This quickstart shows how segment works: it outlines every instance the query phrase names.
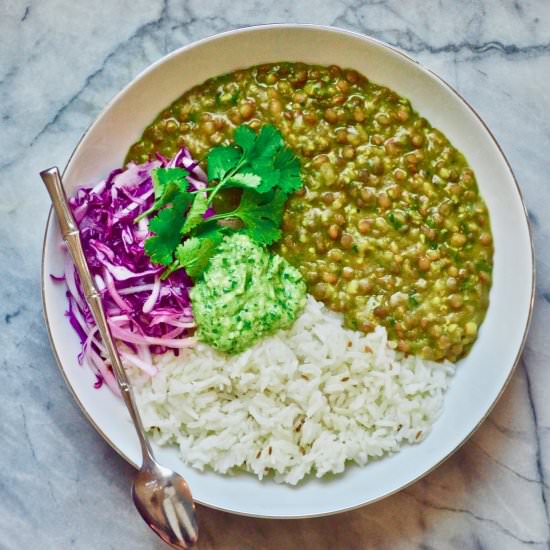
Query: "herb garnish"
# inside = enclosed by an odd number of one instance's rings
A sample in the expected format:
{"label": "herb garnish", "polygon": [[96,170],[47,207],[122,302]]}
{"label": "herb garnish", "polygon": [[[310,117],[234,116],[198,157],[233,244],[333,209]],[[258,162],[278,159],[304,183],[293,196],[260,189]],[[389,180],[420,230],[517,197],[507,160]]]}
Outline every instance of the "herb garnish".
{"label": "herb garnish", "polygon": [[[234,131],[234,144],[212,148],[207,156],[209,188],[190,191],[185,170],[177,168],[155,169],[152,173],[155,200],[153,206],[138,217],[136,221],[157,211],[156,216],[149,222],[149,229],[155,234],[145,241],[145,250],[152,262],[169,266],[162,275],[163,279],[177,269],[184,268],[191,277],[195,278],[201,275],[224,235],[237,231],[245,234],[259,244],[269,245],[281,238],[280,226],[287,196],[302,186],[299,160],[285,144],[281,134],[273,125],[264,125],[258,134],[244,124]],[[215,196],[223,188],[239,188],[243,190],[239,205],[235,210],[204,218]]]}
{"label": "herb garnish", "polygon": [[214,229],[204,233],[200,237],[194,236],[188,239],[182,244],[178,245],[175,252],[176,260],[170,270],[170,274],[175,269],[184,266],[188,275],[192,278],[198,278],[206,268],[211,256],[223,239],[225,232],[221,229]]}
{"label": "herb garnish", "polygon": [[[187,170],[175,167],[176,168],[161,168],[152,170],[151,176],[153,185],[155,199],[151,208],[145,211],[136,218],[135,223],[151,214],[153,212],[171,203],[177,196],[181,196],[186,194],[188,184],[186,177],[188,174]],[[192,195],[189,194],[189,200],[188,207],[192,199]]]}
{"label": "herb garnish", "polygon": [[388,220],[393,227],[394,229],[399,230],[403,226],[403,222],[396,216],[394,212],[390,212],[388,215]]}
{"label": "herb garnish", "polygon": [[260,244],[269,245],[280,239],[281,235],[280,224],[287,195],[283,192],[272,191],[268,193],[261,194],[253,191],[247,190],[243,194],[238,208],[231,212],[216,215],[208,220],[213,221],[228,219],[237,218],[243,222],[244,226],[241,232],[247,234],[251,239]]}
{"label": "herb garnish", "polygon": [[409,293],[408,298],[408,302],[411,307],[414,308],[418,307],[419,303],[419,302],[415,293]]}
{"label": "herb garnish", "polygon": [[482,260],[478,260],[475,264],[475,267],[478,272],[482,272],[482,271],[487,273],[490,274],[492,273],[492,267],[490,263],[483,259],[480,259]]}
{"label": "herb garnish", "polygon": [[191,200],[186,193],[177,196],[173,201],[172,206],[163,209],[149,222],[149,230],[156,234],[145,241],[145,252],[150,257],[152,262],[164,265],[168,265],[172,263],[172,256],[173,252],[181,240],[180,230],[184,219],[185,210],[189,207]]}

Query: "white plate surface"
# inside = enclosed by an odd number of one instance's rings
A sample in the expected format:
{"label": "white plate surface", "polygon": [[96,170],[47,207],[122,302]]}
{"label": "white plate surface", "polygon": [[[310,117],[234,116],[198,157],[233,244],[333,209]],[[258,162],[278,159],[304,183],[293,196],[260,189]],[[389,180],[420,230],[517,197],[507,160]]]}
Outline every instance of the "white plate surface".
{"label": "white plate surface", "polygon": [[[377,41],[351,32],[316,26],[272,25],[234,31],[203,40],[176,51],[151,66],[115,97],[86,133],[76,148],[65,171],[64,182],[69,194],[77,186],[96,182],[122,163],[127,149],[161,110],[188,89],[213,76],[264,62],[293,61],[353,68],[411,100],[413,107],[444,133],[465,156],[475,171],[482,194],[489,208],[495,245],[494,269],[489,310],[476,343],[468,357],[461,361],[445,401],[444,411],[427,439],[421,444],[404,448],[400,453],[363,467],[349,467],[343,475],[327,480],[311,480],[295,488],[243,475],[232,477],[199,472],[182,464],[174,449],[158,449],[159,460],[186,476],[197,501],[209,506],[241,514],[271,517],[302,517],[334,513],[375,501],[402,488],[423,476],[446,458],[464,442],[487,415],[506,385],[517,361],[527,332],[532,306],[534,283],[533,251],[527,219],[520,193],[509,166],[493,137],[475,112],[442,80],[403,54]],[[63,270],[59,231],[54,217],[50,216],[45,234],[43,265],[43,301],[53,349],[65,378],[80,406],[94,426],[123,457],[134,465],[140,463],[139,445],[123,405],[106,389],[94,390],[92,370],[77,365],[79,343],[65,316],[66,303],[63,286],[52,283],[49,273],[58,274]]]}

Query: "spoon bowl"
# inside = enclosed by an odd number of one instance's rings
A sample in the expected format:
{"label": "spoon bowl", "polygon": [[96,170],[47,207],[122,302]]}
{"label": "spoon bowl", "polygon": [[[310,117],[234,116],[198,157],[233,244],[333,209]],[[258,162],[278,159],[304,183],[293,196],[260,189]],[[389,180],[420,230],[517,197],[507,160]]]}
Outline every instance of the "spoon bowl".
{"label": "spoon bowl", "polygon": [[152,460],[147,460],[138,473],[132,487],[132,496],[136,507],[144,520],[155,533],[166,543],[177,549],[190,549],[198,540],[198,529],[195,512],[195,508],[190,490],[185,479],[178,474],[158,464]]}

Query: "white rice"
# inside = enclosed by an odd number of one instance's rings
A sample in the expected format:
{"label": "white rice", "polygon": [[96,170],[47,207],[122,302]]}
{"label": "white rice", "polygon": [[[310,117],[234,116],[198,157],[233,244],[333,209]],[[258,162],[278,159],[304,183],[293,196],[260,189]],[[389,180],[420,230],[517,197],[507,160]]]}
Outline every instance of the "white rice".
{"label": "white rice", "polygon": [[341,473],[349,460],[363,466],[370,460],[399,450],[401,445],[420,441],[425,438],[442,407],[444,395],[454,370],[453,365],[430,362],[396,352],[388,342],[385,328],[379,327],[369,336],[343,328],[340,317],[309,296],[305,310],[290,330],[280,331],[237,356],[224,356],[205,344],[183,351],[178,358],[170,354],[159,355],[156,361],[160,371],[153,379],[132,370],[138,400],[146,428],[152,430],[158,444],[178,444],[183,461],[201,470],[209,468],[224,474],[246,469],[261,478],[273,472],[275,481],[295,484],[310,472],[319,477],[329,473]]}

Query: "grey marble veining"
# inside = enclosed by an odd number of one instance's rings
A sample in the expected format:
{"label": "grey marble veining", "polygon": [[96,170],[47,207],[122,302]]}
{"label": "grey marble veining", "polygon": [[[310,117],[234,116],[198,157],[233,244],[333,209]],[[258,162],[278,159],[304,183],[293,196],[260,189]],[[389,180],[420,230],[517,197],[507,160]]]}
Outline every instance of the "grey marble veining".
{"label": "grey marble veining", "polygon": [[534,231],[537,253],[538,287],[533,323],[522,363],[490,418],[464,447],[436,471],[403,492],[363,509],[330,518],[284,522],[247,519],[201,508],[202,549],[409,549],[497,549],[550,548],[550,115],[550,3],[540,0],[496,0],[460,2],[449,0],[303,1],[131,0],[0,0],[0,416],[0,548],[8,550],[33,549],[161,549],[132,509],[128,493],[132,471],[88,425],[64,385],[51,354],[41,313],[39,278],[41,239],[49,204],[36,176],[39,170],[54,163],[64,165],[78,139],[108,100],[141,70],[166,53],[193,40],[233,28],[271,22],[301,22],[330,24],[366,33],[402,48],[436,71],[459,90],[488,123],[511,162],[525,196]]}

